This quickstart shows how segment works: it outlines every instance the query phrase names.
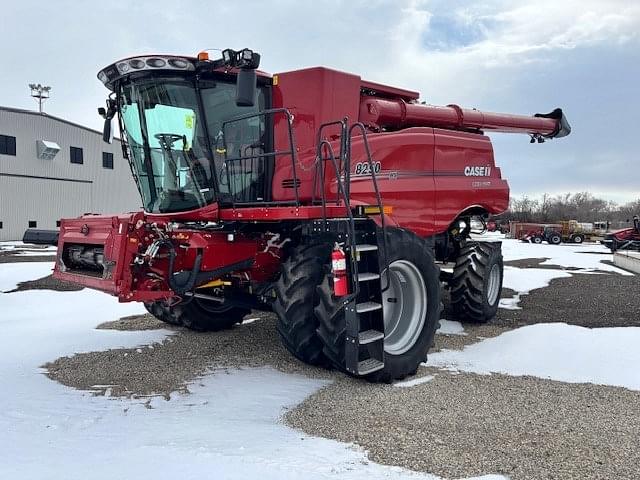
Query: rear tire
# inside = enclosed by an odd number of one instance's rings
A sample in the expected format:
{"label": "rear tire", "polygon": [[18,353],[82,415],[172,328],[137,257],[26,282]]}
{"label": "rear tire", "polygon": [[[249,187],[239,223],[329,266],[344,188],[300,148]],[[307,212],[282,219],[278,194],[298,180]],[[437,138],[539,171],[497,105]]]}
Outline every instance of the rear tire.
{"label": "rear tire", "polygon": [[467,242],[462,245],[449,285],[451,290],[451,300],[454,313],[463,318],[478,323],[486,323],[496,315],[498,309],[503,279],[503,258],[501,252],[501,244],[497,242]]}
{"label": "rear tire", "polygon": [[147,311],[160,320],[168,324],[180,326],[196,331],[218,331],[231,328],[235,324],[242,323],[243,319],[250,311],[249,309],[221,304],[216,301],[194,298],[173,306],[167,306],[165,302],[159,301],[145,304]]}
{"label": "rear tire", "polygon": [[584,239],[582,235],[578,234],[579,235],[575,235],[572,240],[573,240],[573,242],[577,244],[581,244],[582,243]]}
{"label": "rear tire", "polygon": [[308,364],[327,366],[328,362],[323,353],[323,344],[316,332],[318,325],[314,312],[314,307],[319,302],[316,290],[322,279],[324,265],[328,264],[332,245],[328,242],[312,245],[301,245],[294,248],[287,260],[283,263],[281,276],[275,285],[276,299],[273,304],[273,310],[278,315],[277,330],[285,348],[298,359]]}
{"label": "rear tire", "polygon": [[[405,343],[404,348],[399,348],[397,341],[390,345],[394,349],[390,351],[387,341],[391,332],[385,332],[385,345],[384,368],[363,377],[372,382],[389,382],[415,374],[421,362],[426,361],[428,349],[432,346],[435,332],[438,327],[441,309],[439,271],[435,264],[431,246],[411,232],[396,228],[387,230],[387,260],[394,276],[394,264],[398,265],[399,272],[406,268],[418,282],[419,289],[409,289],[404,292],[421,291],[426,293],[421,313],[414,318],[415,331],[408,331],[407,336],[410,340]],[[314,311],[319,322],[318,333],[324,344],[324,354],[338,370],[345,371],[345,345],[346,325],[344,307],[341,297],[334,297],[328,272],[317,290],[321,301]],[[385,318],[385,325],[395,325],[394,332],[399,327],[405,327],[397,323],[405,318],[400,313],[398,318]],[[400,299],[404,298],[405,302],[397,305],[414,305],[414,299],[401,294]],[[396,308],[394,312],[402,312],[402,308]]]}
{"label": "rear tire", "polygon": [[542,237],[538,236],[534,236],[531,241],[536,244],[541,244],[543,240]]}
{"label": "rear tire", "polygon": [[560,235],[556,234],[552,234],[549,238],[548,243],[554,245],[560,245],[562,241],[562,239]]}

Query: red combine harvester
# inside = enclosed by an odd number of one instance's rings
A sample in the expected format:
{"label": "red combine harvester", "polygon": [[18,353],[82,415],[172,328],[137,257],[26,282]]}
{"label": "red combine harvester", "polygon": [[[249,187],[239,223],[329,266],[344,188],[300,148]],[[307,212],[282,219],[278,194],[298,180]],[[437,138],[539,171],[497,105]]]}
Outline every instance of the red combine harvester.
{"label": "red combine harvester", "polygon": [[607,247],[614,253],[618,250],[635,250],[640,251],[640,217],[636,215],[633,218],[633,227],[619,230],[618,231],[607,234],[603,240],[600,243]]}
{"label": "red combine harvester", "polygon": [[[441,282],[448,283],[455,312],[471,321],[486,322],[497,312],[503,276],[501,244],[469,241],[471,217],[502,213],[508,206],[509,188],[494,160],[491,142],[483,131],[526,133],[534,143],[569,134],[570,128],[560,109],[531,117],[479,112],[452,105],[443,107],[418,104],[419,93],[362,80],[359,76],[318,67],[270,75],[257,71],[261,56],[247,49],[239,51],[224,50],[221,59],[210,60],[205,52],[195,58],[159,55],[127,58],[105,68],[97,76],[112,93],[100,112],[105,118],[105,140],[110,137],[112,118],[119,119],[124,151],[141,195],[144,211],[119,215],[89,215],[61,221],[55,277],[116,295],[121,302],[140,301],[159,320],[197,330],[219,330],[241,322],[250,309],[273,310],[277,315],[277,330],[286,348],[301,361],[334,368],[373,381],[391,381],[414,373],[427,354],[439,323]],[[436,261],[456,262],[453,274],[440,273]]]}

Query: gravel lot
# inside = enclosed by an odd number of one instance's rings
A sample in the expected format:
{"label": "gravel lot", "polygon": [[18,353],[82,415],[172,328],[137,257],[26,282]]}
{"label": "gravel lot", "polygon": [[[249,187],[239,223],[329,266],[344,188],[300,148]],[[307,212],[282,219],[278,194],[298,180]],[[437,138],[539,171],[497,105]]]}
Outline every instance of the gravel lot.
{"label": "gravel lot", "polygon": [[[307,433],[358,444],[369,451],[370,460],[454,478],[498,472],[516,479],[637,479],[640,459],[640,393],[621,388],[586,384],[570,384],[537,378],[500,375],[481,376],[467,373],[458,374],[421,367],[418,376],[433,375],[432,380],[410,388],[371,384],[298,363],[282,348],[276,334],[272,314],[250,314],[247,318],[256,320],[221,333],[199,334],[175,328],[171,337],[152,348],[126,349],[88,353],[62,358],[45,365],[51,378],[69,386],[103,394],[139,397],[158,395],[168,398],[173,391],[188,391],[188,384],[213,370],[215,375],[234,368],[270,365],[282,371],[335,380],[283,417],[286,423]],[[438,335],[434,349],[454,349],[520,326],[559,319],[580,326],[640,326],[640,296],[628,293],[640,290],[640,278],[611,274],[575,276],[551,281],[551,286],[522,296],[521,310],[501,310],[491,325],[465,325],[466,336]],[[109,322],[99,327],[129,330],[167,327],[147,314]],[[507,263],[520,268],[541,267],[542,258]],[[116,385],[106,391],[93,385]],[[513,292],[505,291],[503,297],[510,297]],[[443,316],[453,319],[448,311]]]}

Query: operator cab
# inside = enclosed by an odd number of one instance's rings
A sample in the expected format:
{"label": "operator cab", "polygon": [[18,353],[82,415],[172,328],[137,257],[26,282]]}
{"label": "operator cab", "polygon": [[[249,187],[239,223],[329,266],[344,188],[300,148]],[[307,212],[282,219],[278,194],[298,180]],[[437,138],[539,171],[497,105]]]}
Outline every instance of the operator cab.
{"label": "operator cab", "polygon": [[268,156],[263,155],[272,147],[267,117],[257,114],[270,107],[269,79],[265,74],[256,75],[260,55],[246,49],[239,52],[224,50],[222,60],[210,61],[205,51],[196,58],[171,56],[150,56],[127,58],[104,68],[97,76],[112,93],[107,101],[107,108],[98,110],[105,119],[105,142],[111,135],[111,120],[118,114],[125,156],[129,161],[146,211],[150,213],[167,213],[194,210],[216,202],[223,203],[238,201],[264,201],[270,194]]}

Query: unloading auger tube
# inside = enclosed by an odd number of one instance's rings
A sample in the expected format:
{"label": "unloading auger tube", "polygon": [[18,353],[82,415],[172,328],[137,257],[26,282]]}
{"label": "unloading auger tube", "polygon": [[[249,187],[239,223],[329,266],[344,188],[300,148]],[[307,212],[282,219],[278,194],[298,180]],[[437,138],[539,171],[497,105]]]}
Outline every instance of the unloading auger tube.
{"label": "unloading auger tube", "polygon": [[457,105],[438,106],[415,103],[409,103],[402,99],[386,99],[370,97],[363,97],[360,106],[360,120],[368,126],[379,129],[384,128],[400,129],[410,127],[436,127],[448,129],[513,133],[525,133],[537,138],[561,138],[570,134],[571,128],[562,110],[558,108],[547,114],[537,114],[530,116],[485,112],[474,109],[468,109],[462,108]]}

